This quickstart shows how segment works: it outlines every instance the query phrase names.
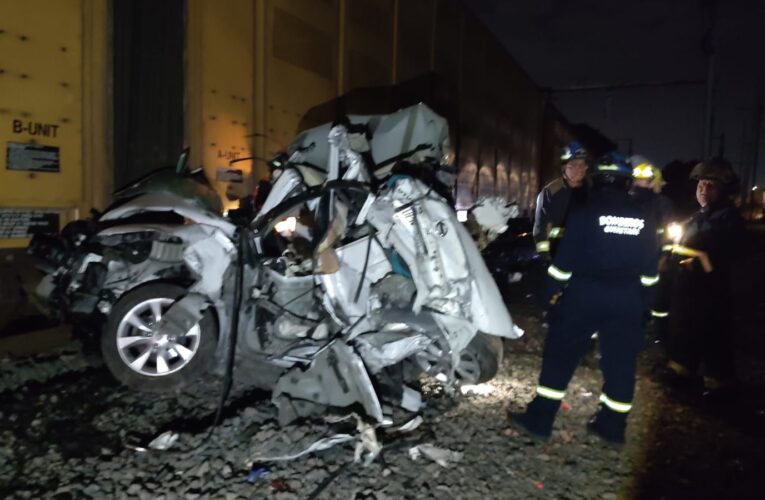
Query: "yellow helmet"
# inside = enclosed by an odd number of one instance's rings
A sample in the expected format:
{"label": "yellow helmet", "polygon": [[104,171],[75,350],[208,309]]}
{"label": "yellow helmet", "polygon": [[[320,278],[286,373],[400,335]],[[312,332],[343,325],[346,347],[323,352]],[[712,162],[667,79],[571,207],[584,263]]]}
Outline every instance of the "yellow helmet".
{"label": "yellow helmet", "polygon": [[630,163],[633,165],[633,178],[638,179],[655,181],[660,185],[665,185],[661,169],[644,157],[639,155],[634,155],[629,158]]}

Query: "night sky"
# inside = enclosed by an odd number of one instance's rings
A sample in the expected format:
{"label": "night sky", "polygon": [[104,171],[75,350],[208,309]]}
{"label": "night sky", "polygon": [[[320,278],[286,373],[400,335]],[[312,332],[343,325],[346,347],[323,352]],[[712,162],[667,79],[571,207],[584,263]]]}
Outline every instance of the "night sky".
{"label": "night sky", "polygon": [[[466,0],[540,87],[553,89],[592,84],[618,84],[630,82],[658,82],[706,79],[706,62],[701,47],[706,24],[705,11],[700,0],[645,0],[641,1],[565,0]],[[701,157],[705,91],[705,85],[554,94],[554,103],[572,123],[589,123],[614,140],[627,152],[631,140],[633,153],[639,153],[662,165],[674,159],[689,160]],[[717,8],[717,44],[714,149],[719,149],[720,134],[725,133],[725,155],[738,169],[742,158],[742,140],[751,141],[756,90],[765,86],[765,1],[721,0]],[[765,183],[765,129],[763,125],[760,132],[759,183]]]}

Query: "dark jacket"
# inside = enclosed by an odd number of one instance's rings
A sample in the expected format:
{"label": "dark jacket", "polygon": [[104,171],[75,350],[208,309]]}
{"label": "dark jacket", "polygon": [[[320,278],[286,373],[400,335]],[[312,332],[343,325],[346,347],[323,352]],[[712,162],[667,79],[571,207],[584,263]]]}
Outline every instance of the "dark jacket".
{"label": "dark jacket", "polygon": [[729,203],[719,203],[701,209],[690,218],[685,225],[684,235],[680,244],[682,248],[675,252],[677,260],[689,257],[686,250],[705,252],[708,256],[713,269],[710,273],[705,273],[699,261],[695,258],[691,267],[682,267],[684,278],[693,281],[693,289],[706,295],[718,295],[727,294],[732,262],[744,252],[744,227],[743,222],[735,208]]}
{"label": "dark jacket", "polygon": [[673,206],[671,200],[667,197],[648,188],[634,187],[631,193],[637,204],[656,222],[657,228],[657,241],[660,246],[667,242],[665,233],[668,226],[672,219],[673,211]]}
{"label": "dark jacket", "polygon": [[538,254],[554,256],[559,242],[563,235],[569,210],[572,205],[581,203],[586,199],[587,187],[571,188],[562,177],[546,185],[539,194],[537,198],[533,234]]}
{"label": "dark jacket", "polygon": [[[652,292],[658,282],[657,262],[658,264],[656,221],[626,191],[607,186],[590,193],[585,203],[572,207],[566,222],[567,237],[563,239],[549,269],[546,287],[547,297],[552,297],[563,290],[566,285],[578,281],[594,284],[590,289],[604,290],[601,296],[586,297],[582,300],[600,304],[605,309],[618,305],[619,309],[641,312],[649,310],[652,305]],[[614,292],[620,290],[631,290],[639,299],[633,304],[611,304],[619,294]]]}
{"label": "dark jacket", "polygon": [[646,210],[650,212],[652,217],[656,220],[659,229],[664,228],[671,220],[673,212],[673,206],[671,200],[667,197],[648,188],[634,187],[631,193],[638,204]]}

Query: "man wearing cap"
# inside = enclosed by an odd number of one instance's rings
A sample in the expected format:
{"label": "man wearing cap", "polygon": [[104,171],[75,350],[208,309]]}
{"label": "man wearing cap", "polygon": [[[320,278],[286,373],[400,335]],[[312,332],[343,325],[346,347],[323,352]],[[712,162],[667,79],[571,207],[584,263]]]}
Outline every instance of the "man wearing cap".
{"label": "man wearing cap", "polygon": [[730,293],[730,274],[733,261],[743,252],[743,223],[731,200],[736,181],[730,165],[722,160],[714,159],[697,164],[689,177],[697,182],[696,198],[700,208],[685,224],[683,235],[677,242],[666,247],[671,253],[671,263],[677,267],[677,277],[670,312],[670,338],[668,343],[669,367],[674,374],[687,379],[702,375],[706,393],[720,394],[732,384],[735,376],[731,342],[732,315]]}

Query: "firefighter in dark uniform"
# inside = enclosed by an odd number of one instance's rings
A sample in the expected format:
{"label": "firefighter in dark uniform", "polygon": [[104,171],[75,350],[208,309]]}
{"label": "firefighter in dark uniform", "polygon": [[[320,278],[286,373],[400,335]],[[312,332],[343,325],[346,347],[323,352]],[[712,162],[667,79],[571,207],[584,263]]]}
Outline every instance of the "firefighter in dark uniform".
{"label": "firefighter in dark uniform", "polygon": [[668,344],[669,368],[678,376],[692,378],[697,376],[702,368],[704,388],[712,393],[729,388],[735,377],[731,341],[732,316],[730,294],[730,278],[731,266],[736,256],[742,254],[744,229],[743,223],[730,198],[735,184],[735,176],[726,161],[710,160],[699,164],[692,170],[690,178],[697,181],[696,199],[701,208],[684,225],[682,238],[668,248],[672,254],[671,264],[677,268],[676,280],[670,312],[670,336]]}
{"label": "firefighter in dark uniform", "polygon": [[678,226],[671,223],[673,209],[671,200],[660,193],[665,185],[661,169],[644,157],[639,155],[632,155],[629,160],[633,167],[633,187],[631,192],[638,204],[651,213],[651,217],[657,222],[657,235],[659,259],[659,270],[661,279],[657,289],[654,306],[651,312],[654,322],[656,331],[661,341],[666,341],[667,337],[669,310],[669,304],[671,299],[673,278],[671,279],[672,269],[667,266],[668,253],[662,249],[665,243],[669,243],[674,234],[668,234]]}
{"label": "firefighter in dark uniform", "polygon": [[563,235],[567,214],[572,203],[582,202],[586,195],[586,177],[588,166],[588,153],[578,142],[571,142],[564,150],[561,156],[562,175],[544,187],[537,197],[533,235],[538,253],[544,262],[548,262],[554,257],[558,242]]}
{"label": "firefighter in dark uniform", "polygon": [[628,161],[633,167],[633,180],[634,180],[632,192],[639,204],[643,205],[649,210],[653,212],[658,225],[657,232],[660,236],[661,240],[670,221],[673,209],[671,201],[665,196],[661,194],[663,188],[665,184],[661,169],[644,157],[637,155],[632,155]]}
{"label": "firefighter in dark uniform", "polygon": [[534,436],[546,439],[550,437],[555,416],[576,367],[588,348],[593,331],[599,331],[601,361],[604,383],[599,412],[589,425],[589,430],[609,442],[623,443],[627,416],[632,406],[637,355],[643,344],[643,325],[645,316],[651,305],[651,293],[657,282],[656,224],[628,193],[633,170],[627,162],[607,157],[599,162],[593,178],[593,187],[585,204],[571,208],[566,229],[577,236],[563,239],[549,269],[545,295],[552,305],[549,313],[550,323],[536,395],[524,413],[510,414],[511,423]]}

